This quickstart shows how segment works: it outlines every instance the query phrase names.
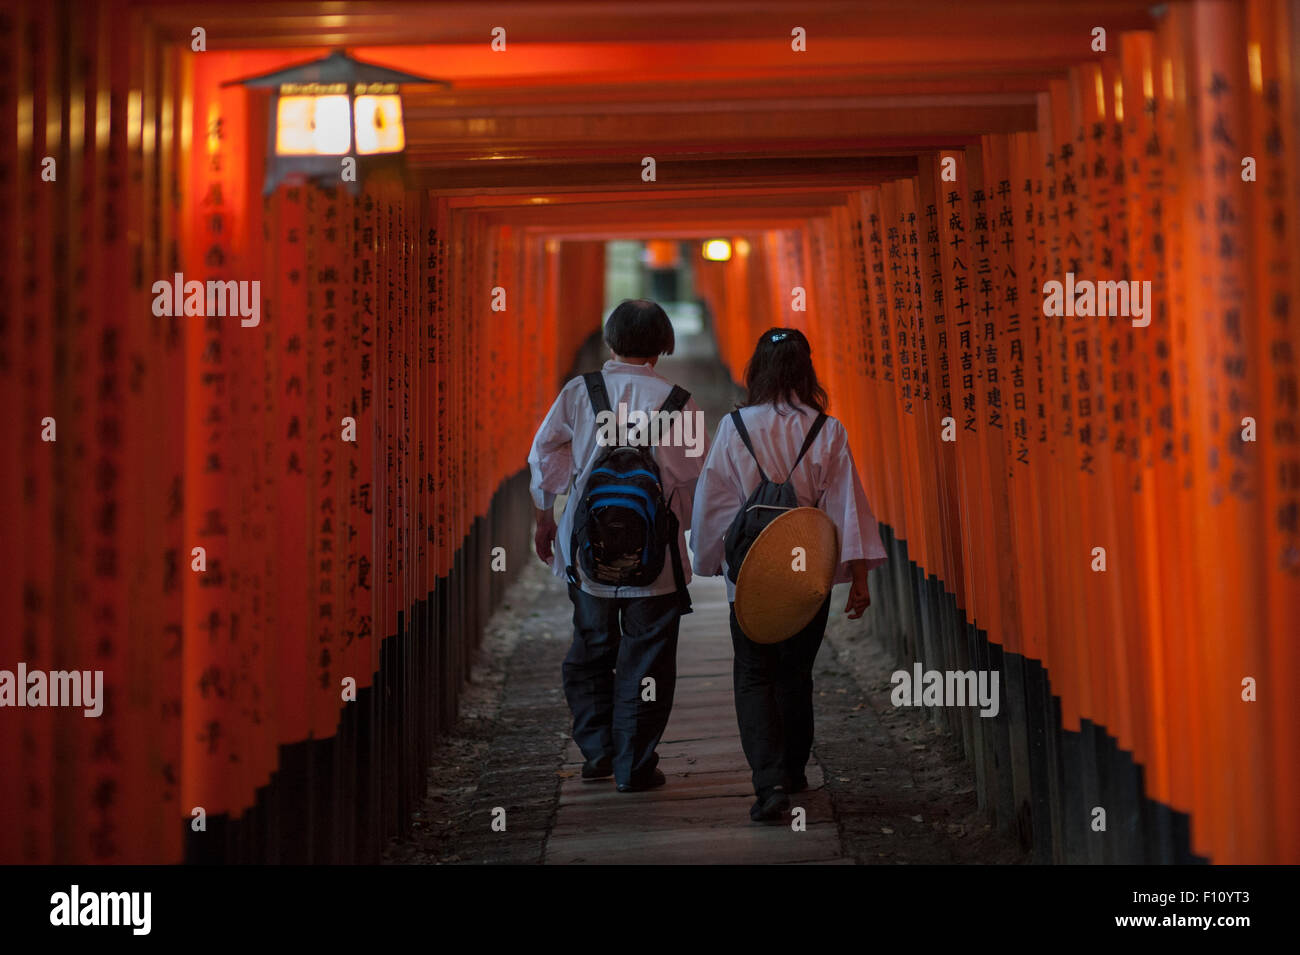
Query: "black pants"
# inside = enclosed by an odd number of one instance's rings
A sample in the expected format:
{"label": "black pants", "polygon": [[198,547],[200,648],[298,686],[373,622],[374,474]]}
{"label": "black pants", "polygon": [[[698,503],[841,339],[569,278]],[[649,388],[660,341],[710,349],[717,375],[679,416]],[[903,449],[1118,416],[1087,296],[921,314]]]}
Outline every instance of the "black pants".
{"label": "black pants", "polygon": [[[659,762],[656,751],[671,713],[677,671],[676,656],[680,617],[679,594],[634,598],[601,598],[590,595],[570,583],[569,596],[574,605],[574,640],[563,664],[563,685],[573,718],[573,737],[587,760],[612,757],[616,784],[638,784],[647,780]],[[643,682],[646,677],[653,678],[653,700]]]}
{"label": "black pants", "polygon": [[756,793],[776,785],[788,785],[804,773],[812,748],[814,726],[812,693],[813,687],[812,670],[828,621],[830,601],[829,596],[812,621],[796,635],[778,644],[757,644],[747,638],[739,626],[732,603],[730,622],[734,654],[733,674],[735,702],[742,746],[752,771],[752,781]]}

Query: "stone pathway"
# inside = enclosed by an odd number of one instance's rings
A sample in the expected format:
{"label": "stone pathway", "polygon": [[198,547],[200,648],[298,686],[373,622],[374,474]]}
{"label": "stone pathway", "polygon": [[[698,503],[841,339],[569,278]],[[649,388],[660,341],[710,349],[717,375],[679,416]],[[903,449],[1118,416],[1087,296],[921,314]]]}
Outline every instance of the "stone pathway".
{"label": "stone pathway", "polygon": [[694,612],[683,619],[678,652],[678,680],[672,715],[659,751],[667,785],[653,791],[620,795],[611,781],[584,783],[579,775],[583,757],[571,740],[566,751],[557,810],[545,849],[546,864],[652,863],[772,864],[779,863],[853,863],[843,855],[829,797],[823,787],[823,773],[814,756],[808,770],[810,790],[792,797],[792,805],[806,810],[805,830],[795,832],[788,817],[784,823],[754,824],[747,816],[753,798],[749,770],[740,743],[733,701],[728,606],[722,578],[696,579],[691,586]]}

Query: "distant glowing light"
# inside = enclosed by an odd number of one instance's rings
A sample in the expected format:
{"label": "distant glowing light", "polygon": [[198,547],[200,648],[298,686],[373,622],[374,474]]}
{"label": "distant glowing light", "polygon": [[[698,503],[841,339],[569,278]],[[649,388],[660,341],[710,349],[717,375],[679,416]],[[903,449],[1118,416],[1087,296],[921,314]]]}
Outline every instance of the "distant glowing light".
{"label": "distant glowing light", "polygon": [[209,155],[215,155],[221,151],[221,122],[220,107],[218,103],[214,102],[209,105],[206,129],[206,150]]}
{"label": "distant glowing light", "polygon": [[1262,92],[1263,86],[1262,53],[1260,43],[1251,41],[1248,45],[1248,66],[1251,89],[1256,93]]}
{"label": "distant glowing light", "polygon": [[705,241],[702,251],[703,256],[706,260],[715,261],[726,261],[730,260],[732,252],[731,244],[727,240],[719,239]]}

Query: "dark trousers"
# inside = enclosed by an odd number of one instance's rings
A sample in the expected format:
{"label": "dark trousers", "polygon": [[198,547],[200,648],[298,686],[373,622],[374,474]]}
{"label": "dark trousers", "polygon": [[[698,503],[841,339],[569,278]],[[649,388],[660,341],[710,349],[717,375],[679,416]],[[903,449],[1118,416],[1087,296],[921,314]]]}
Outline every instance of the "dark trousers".
{"label": "dark trousers", "polygon": [[830,601],[829,596],[812,621],[795,636],[778,644],[758,644],[748,639],[740,628],[732,605],[730,621],[734,653],[733,674],[735,703],[743,750],[752,771],[752,780],[756,793],[776,785],[788,785],[804,773],[812,748],[814,725],[812,694],[813,685],[812,670],[828,621]]}
{"label": "dark trousers", "polygon": [[[574,639],[563,665],[563,686],[573,718],[573,737],[587,760],[612,757],[616,784],[638,784],[648,779],[658,763],[657,749],[671,713],[677,672],[676,657],[680,617],[678,594],[633,598],[601,598],[590,595],[570,583],[569,596],[574,605]],[[644,678],[654,679],[654,700],[645,700]]]}

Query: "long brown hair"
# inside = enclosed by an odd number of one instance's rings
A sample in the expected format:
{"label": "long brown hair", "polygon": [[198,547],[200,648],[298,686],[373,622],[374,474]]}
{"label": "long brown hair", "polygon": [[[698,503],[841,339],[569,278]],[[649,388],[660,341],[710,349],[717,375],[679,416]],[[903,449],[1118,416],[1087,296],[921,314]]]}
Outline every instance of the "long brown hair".
{"label": "long brown hair", "polygon": [[805,335],[795,328],[769,328],[760,337],[745,372],[747,396],[744,406],[772,403],[781,414],[781,404],[792,405],[795,398],[799,404],[824,413],[829,403],[827,393],[818,380],[811,358],[811,348]]}

